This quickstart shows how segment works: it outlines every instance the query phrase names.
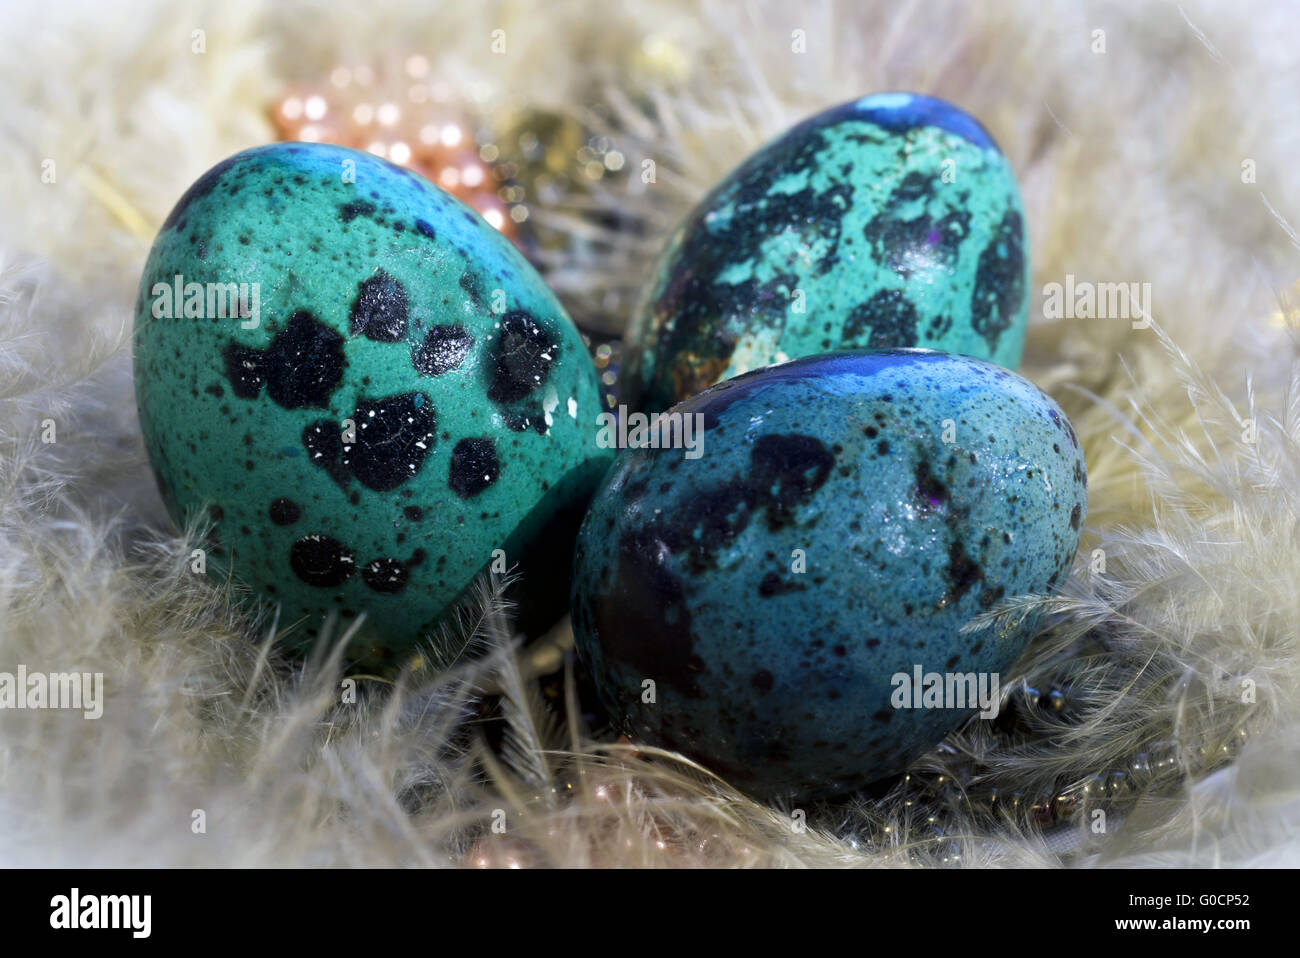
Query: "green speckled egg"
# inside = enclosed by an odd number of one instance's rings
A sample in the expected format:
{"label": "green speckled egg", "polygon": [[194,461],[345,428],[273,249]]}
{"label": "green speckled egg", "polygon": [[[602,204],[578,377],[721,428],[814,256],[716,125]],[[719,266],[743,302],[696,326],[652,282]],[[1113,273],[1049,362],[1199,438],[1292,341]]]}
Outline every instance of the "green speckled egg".
{"label": "green speckled egg", "polygon": [[366,613],[349,653],[371,664],[395,660],[435,635],[477,574],[495,560],[525,573],[518,599],[524,625],[542,626],[563,612],[571,544],[586,503],[611,454],[595,444],[600,386],[581,337],[543,282],[510,243],[469,208],[420,177],[368,154],[332,146],[297,143],[251,149],[217,164],[189,189],[166,220],[143,269],[136,313],[134,381],[145,444],[167,507],[181,525],[203,512],[214,522],[207,557],[208,574],[233,577],[281,607],[281,626],[294,625],[289,641],[312,642],[330,612],[344,628]]}
{"label": "green speckled egg", "polygon": [[1054,592],[1068,576],[1087,511],[1087,478],[1083,453],[1073,428],[1055,403],[1021,376],[985,361],[926,350],[861,350],[805,357],[727,380],[673,407],[670,415],[700,418],[695,449],[641,447],[622,451],[592,502],[576,548],[572,619],[577,646],[616,725],[638,740],[683,752],[754,795],[812,797],[834,794],[898,772],[973,713],[971,699],[933,700],[896,695],[916,675],[970,675],[995,709],[993,678],[1012,665],[1038,628],[1039,613],[967,634],[962,627],[1006,598]]}
{"label": "green speckled egg", "polygon": [[1027,325],[1030,267],[1023,210],[1013,170],[992,139],[974,118],[940,99],[892,92],[866,97],[813,116],[754,154],[702,200],[671,237],[628,333],[625,394],[645,410],[661,410],[719,381],[772,363],[840,348],[925,347],[982,358],[1015,369],[1020,361]]}

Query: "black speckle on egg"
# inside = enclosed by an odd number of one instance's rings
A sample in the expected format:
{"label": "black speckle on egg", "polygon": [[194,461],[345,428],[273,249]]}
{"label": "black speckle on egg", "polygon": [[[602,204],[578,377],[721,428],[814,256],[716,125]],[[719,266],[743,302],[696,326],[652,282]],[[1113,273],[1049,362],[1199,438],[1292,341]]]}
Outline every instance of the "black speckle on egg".
{"label": "black speckle on egg", "polygon": [[475,307],[482,308],[486,299],[485,288],[481,278],[474,270],[466,270],[459,279],[458,283]]}
{"label": "black speckle on egg", "polygon": [[971,323],[976,332],[995,350],[1001,334],[1015,321],[1025,292],[1024,255],[1022,247],[1023,227],[1020,214],[1012,210],[1004,214],[995,235],[980,254],[974,290],[971,297]]}
{"label": "black speckle on egg", "polygon": [[262,357],[268,395],[279,405],[286,409],[327,406],[329,396],[341,381],[345,362],[343,351],[344,338],[338,333],[322,323],[306,310],[298,310],[291,316],[287,328],[278,332]]}
{"label": "black speckle on egg", "polygon": [[292,545],[290,555],[290,566],[297,577],[308,585],[320,587],[334,587],[342,584],[354,571],[354,558],[338,540],[324,535],[309,535],[296,540]]}
{"label": "black speckle on egg", "polygon": [[[754,514],[761,510],[766,513],[768,529],[776,530],[792,522],[795,507],[806,503],[825,482],[834,464],[834,456],[819,439],[799,434],[770,434],[759,437],[750,452],[750,467],[748,472],[721,483],[699,489],[675,515],[667,517],[658,534],[660,544],[675,554],[683,554],[688,569],[697,573],[714,566],[717,552],[745,530]],[[625,492],[630,498],[641,494],[630,488]]]}
{"label": "black speckle on egg", "polygon": [[[963,210],[951,212],[935,221],[925,214],[906,219],[906,213],[933,194],[935,181],[933,177],[914,172],[908,174],[894,191],[880,213],[870,221],[864,231],[865,239],[876,249],[876,258],[906,279],[919,268],[931,268],[938,263],[950,270],[955,267],[961,244],[970,231],[970,213]],[[907,345],[901,342],[887,345]]]}
{"label": "black speckle on egg", "polygon": [[932,474],[929,461],[923,458],[918,460],[914,471],[915,485],[915,496],[922,510],[927,511],[939,510],[947,504],[949,496],[949,492],[946,485],[937,477]]}
{"label": "black speckle on egg", "polygon": [[276,525],[291,525],[297,522],[300,517],[300,507],[292,500],[281,496],[272,502],[269,509],[270,518]]}
{"label": "black speckle on egg", "polygon": [[499,462],[494,443],[490,438],[467,438],[459,441],[453,451],[449,472],[449,485],[460,498],[467,499],[479,494],[496,482],[499,472]]}
{"label": "black speckle on egg", "polygon": [[239,399],[255,399],[266,381],[262,365],[262,352],[257,349],[232,343],[223,350],[227,377],[231,384],[232,391]]}
{"label": "black speckle on egg", "polygon": [[546,435],[549,430],[540,404],[533,402],[524,404],[518,409],[501,409],[502,423],[509,429],[516,432],[524,432],[531,428],[540,435]]}
{"label": "black speckle on egg", "polygon": [[964,545],[959,539],[954,539],[949,545],[946,575],[949,587],[938,603],[940,608],[959,601],[983,575],[981,568],[966,552]]}
{"label": "black speckle on egg", "polygon": [[[638,680],[650,679],[671,685],[687,698],[701,698],[696,678],[706,667],[694,650],[691,617],[682,584],[658,559],[663,546],[650,531],[630,530],[620,538],[615,581],[608,586],[611,594],[619,596],[620,602],[600,602],[595,613],[595,627],[613,658],[629,665],[638,675]],[[639,687],[623,691],[628,695],[641,693]]]}
{"label": "black speckle on egg", "polygon": [[347,485],[348,473],[342,462],[342,447],[340,429],[337,423],[324,419],[314,421],[304,428],[301,439],[311,463],[325,470],[332,479],[341,486]]}
{"label": "black speckle on egg", "polygon": [[366,200],[355,200],[339,205],[339,219],[346,224],[358,216],[372,216],[377,208],[375,204]]}
{"label": "black speckle on egg", "polygon": [[774,528],[791,521],[794,506],[806,502],[825,482],[834,463],[834,457],[822,441],[814,437],[795,434],[769,434],[758,437],[751,451],[751,481],[759,495],[768,502],[768,525]]}
{"label": "black speckle on egg", "polygon": [[767,572],[759,583],[758,594],[765,598],[807,588],[801,583],[787,581],[775,572]]}
{"label": "black speckle on egg", "polygon": [[424,338],[423,343],[414,350],[412,356],[412,364],[420,373],[432,376],[436,376],[458,368],[463,362],[474,343],[474,338],[463,325],[439,325],[430,329]]}
{"label": "black speckle on egg", "polygon": [[514,402],[522,399],[542,384],[556,361],[558,347],[550,335],[526,311],[514,310],[504,316],[492,356],[492,372],[488,392],[489,398],[495,402]]}
{"label": "black speckle on egg", "polygon": [[390,558],[380,558],[362,567],[362,579],[372,591],[388,594],[400,592],[406,586],[409,576],[409,570],[401,560]]}
{"label": "black speckle on egg", "polygon": [[418,473],[434,440],[436,432],[436,418],[432,402],[423,393],[405,393],[374,400],[358,401],[354,418],[356,426],[355,443],[342,445],[342,462],[363,486],[376,491],[386,491],[397,487]]}
{"label": "black speckle on egg", "polygon": [[901,290],[880,290],[864,303],[858,305],[850,313],[845,322],[840,344],[845,347],[894,346],[910,346],[917,342],[917,310]]}
{"label": "black speckle on egg", "polygon": [[381,342],[396,342],[404,338],[407,332],[409,304],[407,292],[403,284],[380,268],[374,275],[358,284],[358,293],[350,314],[350,330],[352,335],[362,335],[371,340]]}

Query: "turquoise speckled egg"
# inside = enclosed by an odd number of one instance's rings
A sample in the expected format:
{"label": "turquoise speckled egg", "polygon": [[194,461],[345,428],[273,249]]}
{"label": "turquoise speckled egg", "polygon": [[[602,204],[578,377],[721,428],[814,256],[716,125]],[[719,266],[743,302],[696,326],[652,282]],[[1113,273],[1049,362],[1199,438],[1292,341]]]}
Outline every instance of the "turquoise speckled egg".
{"label": "turquoise speckled egg", "polygon": [[1054,590],[1068,575],[1086,512],[1085,460],[1072,427],[1056,404],[1019,375],[985,361],[926,350],[837,351],[784,363],[728,380],[674,407],[669,414],[698,417],[702,438],[696,448],[626,448],[595,495],[577,540],[572,608],[575,636],[600,695],[617,725],[634,738],[685,753],[754,795],[812,797],[840,792],[900,770],[970,715],[972,700],[927,700],[930,676],[963,675],[963,694],[995,691],[992,680],[1018,657],[1039,624],[1036,618],[962,635],[961,627],[1005,598]]}
{"label": "turquoise speckled egg", "polygon": [[434,635],[475,577],[495,560],[523,569],[522,618],[540,625],[562,613],[568,586],[565,564],[584,506],[612,455],[595,444],[600,385],[580,335],[544,283],[510,243],[466,206],[418,176],[363,152],[298,142],[248,150],[219,163],[192,186],[167,218],[143,268],[136,314],[134,379],[145,444],[169,512],[182,525],[205,510],[214,522],[206,570],[223,579],[229,574],[281,606],[281,625],[297,624],[291,637],[309,643],[331,611],[343,627],[367,614],[349,653],[359,660],[384,663]]}
{"label": "turquoise speckled egg", "polygon": [[1014,370],[1020,361],[1027,325],[1030,267],[1024,215],[1014,173],[993,140],[974,118],[940,99],[892,92],[871,96],[817,114],[757,151],[698,204],[668,242],[629,331],[625,387],[630,401],[658,411],[719,381],[772,363],[840,348],[925,347],[987,359]]}

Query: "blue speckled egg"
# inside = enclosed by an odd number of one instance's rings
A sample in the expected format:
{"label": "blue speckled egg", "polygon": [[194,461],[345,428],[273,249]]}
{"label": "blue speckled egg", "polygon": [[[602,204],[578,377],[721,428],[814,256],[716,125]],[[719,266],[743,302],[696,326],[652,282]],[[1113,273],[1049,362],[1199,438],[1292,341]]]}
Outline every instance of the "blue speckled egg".
{"label": "blue speckled egg", "polygon": [[755,795],[808,797],[839,792],[900,770],[971,714],[971,709],[897,708],[898,674],[1000,673],[1018,657],[1036,629],[1036,620],[962,635],[962,626],[1006,597],[1053,591],[1068,574],[1086,512],[1086,464],[1074,430],[1057,405],[1023,377],[985,361],[928,350],[842,351],[794,360],[724,382],[674,407],[670,413],[699,417],[703,441],[695,448],[626,448],[603,481],[578,535],[572,606],[574,633],[603,700],[618,726],[636,739],[683,752]]}
{"label": "blue speckled egg", "polygon": [[287,642],[312,643],[331,613],[344,628],[366,616],[349,649],[355,660],[402,664],[419,644],[429,643],[445,661],[459,646],[440,647],[441,630],[477,575],[493,562],[525,571],[518,607],[527,628],[541,628],[563,613],[568,590],[566,558],[590,494],[613,457],[595,443],[601,389],[582,339],[554,296],[510,242],[465,205],[417,175],[361,151],[298,142],[247,150],[215,166],[190,187],[164,223],[143,269],[136,315],[134,377],[144,441],[169,512],[181,526],[203,516],[213,520],[205,571],[223,581],[229,576],[279,606]]}
{"label": "blue speckled egg", "polygon": [[841,348],[925,347],[984,358],[1014,370],[1020,361],[1027,324],[1030,266],[1024,215],[1013,169],[988,133],[973,117],[944,101],[920,95],[893,93],[869,96],[817,114],[757,151],[703,199],[669,240],[629,331],[624,393],[644,408],[658,411],[721,380],[780,361]]}

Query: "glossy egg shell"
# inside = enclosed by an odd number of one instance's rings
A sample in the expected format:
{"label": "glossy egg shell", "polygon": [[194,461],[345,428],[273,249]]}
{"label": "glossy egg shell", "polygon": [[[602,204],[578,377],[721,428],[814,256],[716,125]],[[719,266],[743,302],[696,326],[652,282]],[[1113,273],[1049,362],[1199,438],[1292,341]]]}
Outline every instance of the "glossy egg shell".
{"label": "glossy egg shell", "polygon": [[784,360],[842,348],[925,347],[984,358],[1014,370],[1020,361],[1027,323],[1030,266],[1024,214],[1013,169],[990,136],[974,118],[944,100],[892,92],[865,97],[815,115],[755,152],[695,207],[667,243],[629,331],[625,389],[629,402],[658,411],[719,381]]}
{"label": "glossy egg shell", "polygon": [[[426,180],[371,155],[334,146],[298,143],[262,147],[237,154],[208,171],[183,196],[162,227],[144,266],[137,305],[134,355],[137,398],[145,444],[166,504],[177,523],[212,519],[206,571],[223,581],[228,575],[281,607],[280,626],[294,626],[285,641],[310,643],[331,611],[342,628],[367,617],[350,651],[360,661],[395,663],[444,624],[474,578],[494,559],[525,570],[520,611],[540,624],[564,612],[567,552],[591,491],[612,456],[594,444],[600,385],[580,335],[546,286],[511,244],[468,208]],[[200,290],[195,316],[184,306],[190,288]],[[249,315],[233,313],[242,288]],[[227,290],[224,308],[210,290]]]}
{"label": "glossy egg shell", "polygon": [[1002,673],[1022,652],[1039,620],[962,635],[962,626],[1006,597],[1052,592],[1068,575],[1086,512],[1086,465],[1072,426],[1054,402],[1022,377],[988,362],[925,350],[843,351],[796,360],[721,383],[670,411],[702,417],[703,442],[697,459],[678,448],[628,448],[622,452],[594,498],[578,538],[571,614],[579,649],[616,724],[638,740],[681,751],[754,795],[807,797],[832,794],[896,772],[965,719],[971,710],[907,710],[893,707],[894,675],[924,672]]}

